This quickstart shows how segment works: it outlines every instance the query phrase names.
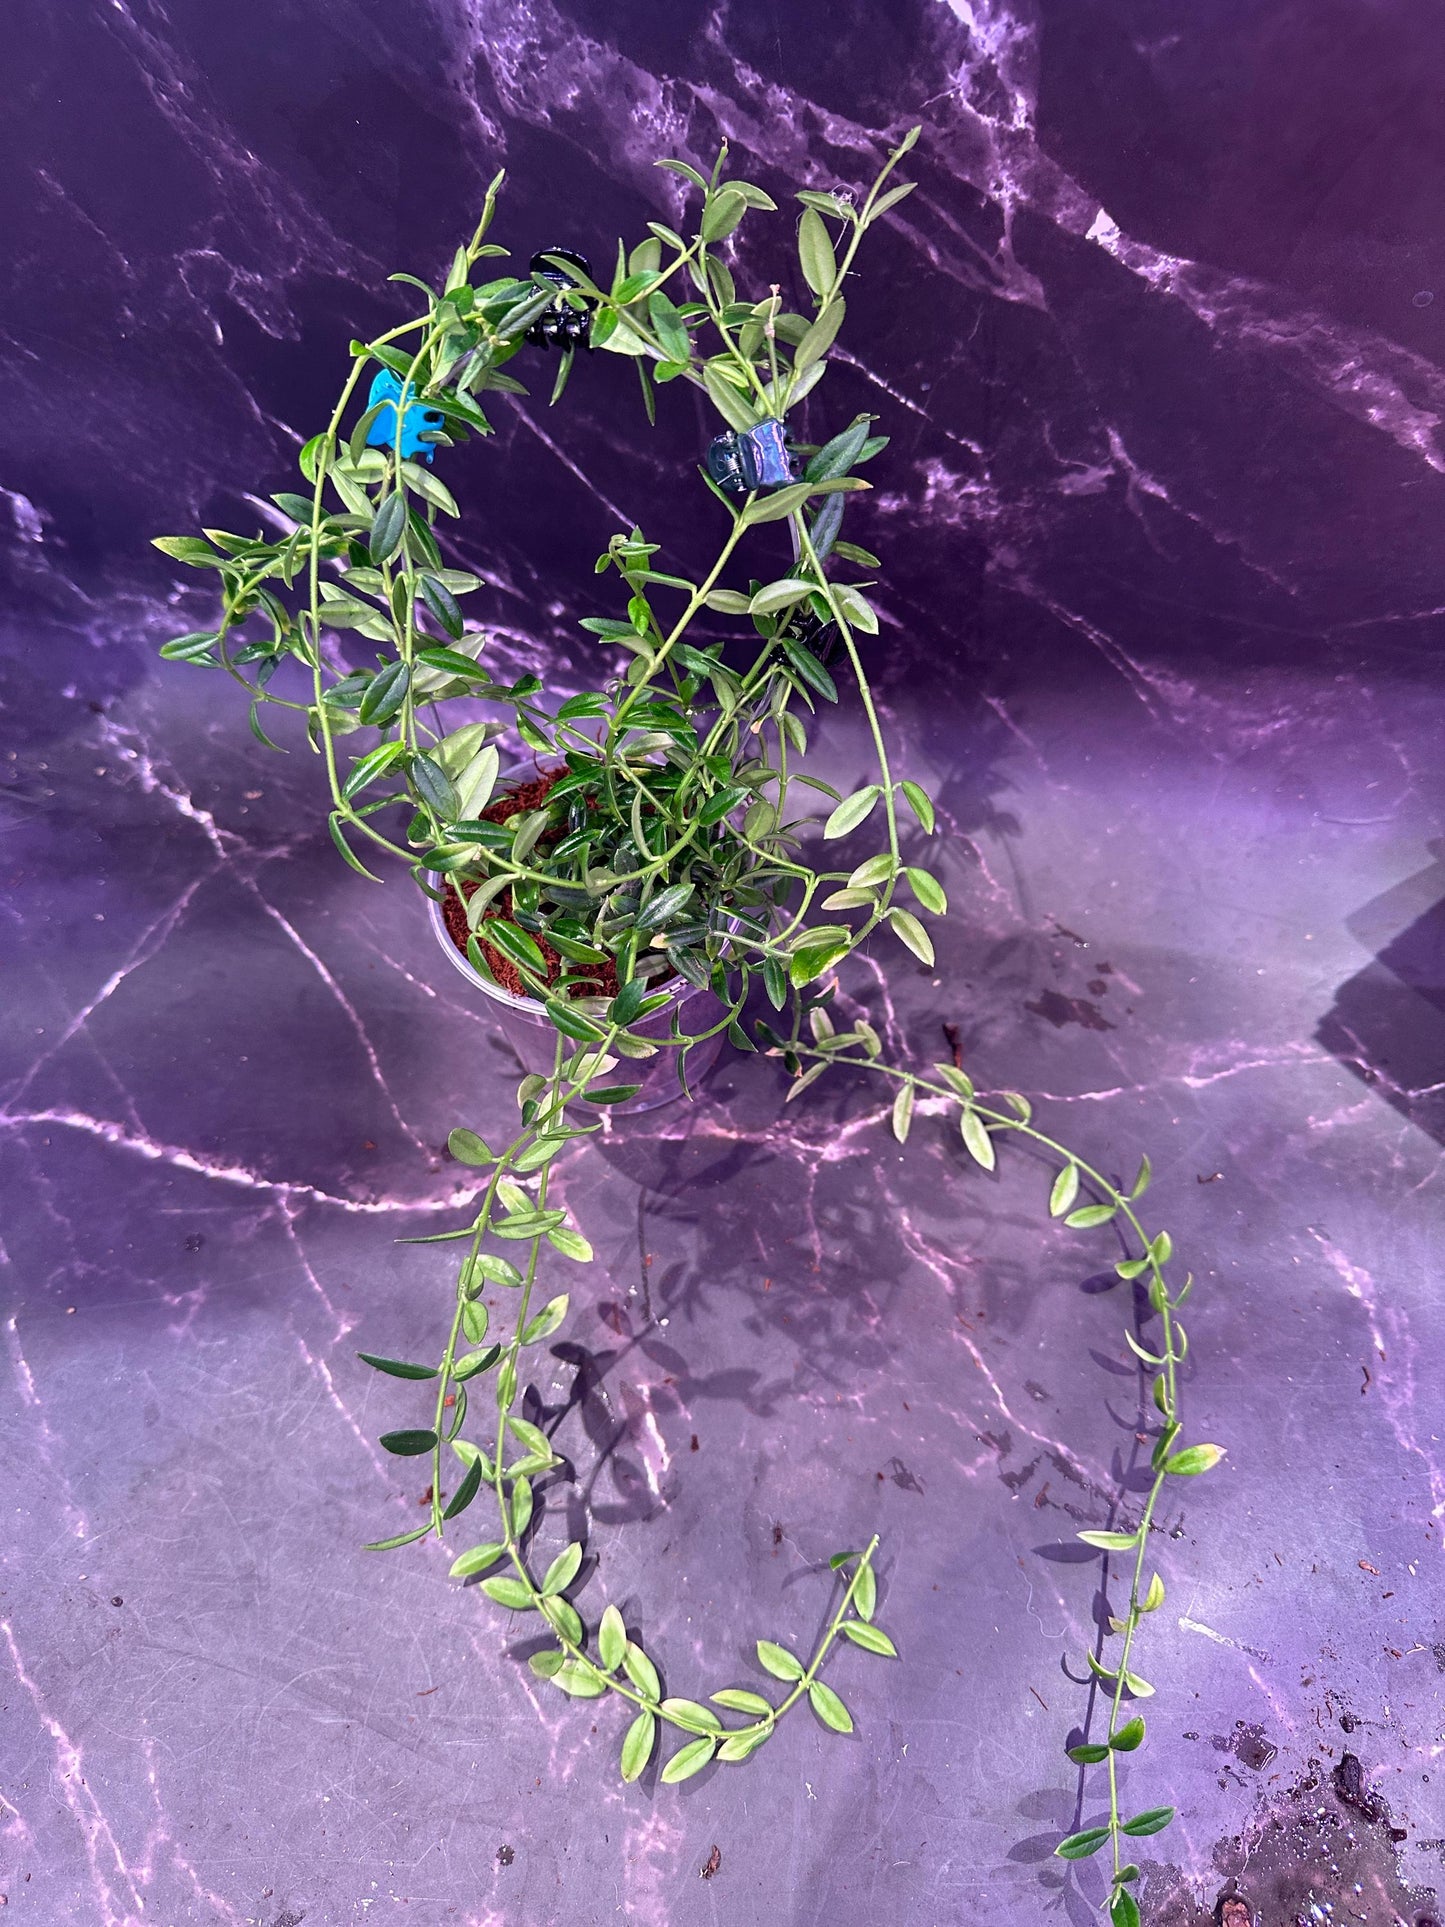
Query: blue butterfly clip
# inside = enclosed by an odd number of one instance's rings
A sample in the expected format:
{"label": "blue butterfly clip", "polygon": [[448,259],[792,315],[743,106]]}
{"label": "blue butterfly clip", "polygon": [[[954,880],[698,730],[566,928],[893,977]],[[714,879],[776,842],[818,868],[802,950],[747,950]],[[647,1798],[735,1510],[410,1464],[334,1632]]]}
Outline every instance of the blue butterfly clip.
{"label": "blue butterfly clip", "polygon": [[[367,445],[390,449],[395,445],[397,417],[396,403],[403,399],[403,384],[391,370],[383,368],[373,380],[368,397],[368,408],[380,403],[385,403],[369,430],[366,439]],[[422,456],[430,464],[434,453],[434,445],[422,439],[424,433],[443,429],[445,417],[436,409],[417,406],[412,399],[411,385],[407,383],[405,397],[407,406],[402,428],[400,453],[405,460]]]}

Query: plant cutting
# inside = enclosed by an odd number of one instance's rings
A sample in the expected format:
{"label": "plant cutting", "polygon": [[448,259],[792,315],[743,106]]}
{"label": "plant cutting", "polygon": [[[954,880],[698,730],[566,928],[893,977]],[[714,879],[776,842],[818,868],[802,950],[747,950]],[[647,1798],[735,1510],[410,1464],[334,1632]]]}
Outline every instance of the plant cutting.
{"label": "plant cutting", "polygon": [[[657,1667],[609,1604],[590,1637],[572,1597],[587,1555],[578,1541],[539,1561],[533,1519],[537,1482],[561,1474],[555,1440],[521,1414],[529,1354],[563,1324],[569,1294],[552,1290],[555,1261],[589,1262],[592,1248],[551,1195],[553,1162],[618,1109],[693,1093],[698,1072],[722,1043],[777,1058],[793,1101],[840,1063],[885,1079],[900,1142],[920,1114],[951,1111],[971,1163],[991,1172],[1001,1143],[1020,1139],[1056,1164],[1049,1211],[1080,1232],[1109,1226],[1127,1241],[1117,1263],[1159,1336],[1127,1335],[1152,1383],[1154,1484],[1135,1524],[1083,1536],[1103,1553],[1133,1560],[1117,1655],[1089,1660],[1110,1701],[1106,1734],[1073,1756],[1108,1768],[1109,1822],[1062,1843],[1065,1858],[1113,1845],[1112,1918],[1138,1919],[1121,1842],[1167,1822],[1167,1810],[1124,1816],[1116,1764],[1143,1739],[1134,1639],[1164,1593],[1146,1566],[1149,1528],[1164,1481],[1208,1470],[1219,1448],[1181,1445],[1178,1367],[1186,1352],[1167,1233],[1147,1236],[1134,1208],[1149,1180],[1147,1160],[1128,1191],[1037,1127],[1022,1096],[986,1103],[959,1065],[892,1066],[867,1020],[838,1021],[838,972],[863,944],[933,964],[927,921],[948,913],[943,884],[915,855],[936,829],[932,799],[894,763],[866,669],[879,558],[842,535],[845,509],[888,444],[867,414],[837,425],[803,406],[826,376],[865,236],[911,189],[893,178],[918,129],[897,145],[865,194],[799,192],[796,307],[781,292],[790,273],[740,292],[733,273],[744,223],[779,211],[763,189],[728,176],[725,147],[708,175],[679,160],[662,161],[696,199],[690,235],[657,221],[600,279],[580,253],[544,249],[524,276],[492,272],[499,175],[439,288],[399,275],[423,297],[414,316],[353,351],[330,421],[299,452],[306,492],[276,492],[273,532],[158,538],[165,554],[217,575],[221,608],[215,625],[164,644],[163,656],[222,670],[244,689],[258,739],[289,717],[322,764],[337,851],[364,878],[385,858],[406,865],[453,957],[497,1005],[526,1020],[515,1122],[473,1118],[450,1133],[451,1155],[478,1175],[470,1221],[433,1239],[461,1245],[450,1327],[433,1363],[362,1356],[371,1368],[424,1389],[417,1422],[381,1436],[387,1451],[430,1463],[429,1518],[374,1550],[447,1535],[486,1494],[497,1524],[452,1563],[502,1607],[538,1615],[550,1638],[530,1667],[573,1698],[618,1697],[631,1713],[620,1747],[623,1778],[638,1778],[667,1728],[681,1740],[660,1769],[665,1782],[750,1756],[804,1698],[825,1726],[850,1732],[852,1715],[821,1671],[841,1640],[891,1658],[894,1644],[876,1621],[876,1542],[836,1555],[837,1608],[810,1658],[763,1639],[755,1656],[782,1696],[730,1685],[699,1701],[664,1693]],[[443,531],[461,512],[447,480],[469,442],[489,435],[491,397],[527,392],[508,368],[525,349],[559,356],[551,399],[561,398],[579,348],[630,361],[649,419],[677,382],[696,388],[719,418],[695,477],[699,524],[715,531],[709,559],[668,565],[639,522],[614,533],[596,565],[616,596],[616,613],[584,620],[612,665],[597,687],[560,695],[535,674],[502,681],[487,664],[487,632],[462,610],[480,579],[448,562]],[[842,795],[806,766],[817,713],[845,698],[860,703],[874,762],[869,781]],[[511,742],[532,762],[503,767]]]}

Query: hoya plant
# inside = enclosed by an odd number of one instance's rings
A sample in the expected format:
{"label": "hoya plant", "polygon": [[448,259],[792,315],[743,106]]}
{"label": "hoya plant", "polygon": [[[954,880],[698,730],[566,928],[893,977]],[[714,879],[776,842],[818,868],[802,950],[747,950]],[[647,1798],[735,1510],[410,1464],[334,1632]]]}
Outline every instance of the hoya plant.
{"label": "hoya plant", "polygon": [[[493,272],[507,252],[490,239],[502,175],[440,287],[397,275],[420,294],[413,317],[351,349],[351,364],[327,423],[299,453],[305,492],[276,492],[271,532],[158,538],[158,548],[218,578],[214,626],[164,644],[163,656],[225,671],[244,691],[258,739],[291,722],[320,760],[330,833],[347,864],[369,879],[387,858],[406,866],[478,976],[522,996],[548,1024],[548,1061],[521,1078],[514,1121],[471,1117],[450,1134],[451,1155],[478,1173],[475,1210],[439,1239],[460,1245],[450,1326],[424,1363],[362,1355],[367,1366],[416,1386],[424,1406],[380,1442],[390,1453],[430,1461],[429,1517],[373,1551],[469,1530],[484,1497],[494,1523],[451,1564],[507,1610],[538,1615],[549,1641],[528,1664],[569,1696],[623,1701],[622,1777],[642,1775],[667,1729],[666,1783],[753,1754],[804,1699],[826,1727],[850,1732],[853,1718],[821,1671],[840,1639],[891,1659],[895,1645],[877,1620],[876,1542],[836,1555],[837,1609],[810,1657],[763,1638],[755,1657],[778,1691],[726,1685],[702,1701],[665,1692],[658,1666],[609,1603],[590,1632],[574,1599],[587,1557],[580,1541],[541,1558],[532,1521],[538,1481],[566,1476],[554,1438],[521,1414],[531,1360],[568,1315],[557,1262],[589,1263],[592,1249],[550,1192],[554,1160],[638,1095],[640,1065],[671,1052],[687,1089],[689,1055],[716,1038],[778,1058],[792,1100],[837,1064],[884,1079],[900,1143],[919,1115],[951,1117],[967,1158],[992,1171],[1001,1144],[1020,1140],[1056,1166],[1047,1209],[1075,1231],[1111,1229],[1120,1277],[1139,1283],[1140,1326],[1126,1334],[1153,1392],[1153,1482],[1137,1516],[1080,1536],[1126,1572],[1109,1647],[1087,1655],[1108,1711],[1072,1759],[1107,1768],[1108,1820],[1061,1843],[1065,1858],[1111,1849],[1108,1907],[1117,1927],[1139,1920],[1127,1839],[1165,1826],[1169,1808],[1124,1813],[1117,1766],[1145,1737],[1136,1636],[1165,1595],[1148,1559],[1150,1528],[1166,1481],[1207,1471],[1220,1448],[1182,1442],[1179,1370],[1186,1348],[1168,1233],[1147,1234],[1136,1210],[1150,1167],[1126,1187],[1038,1128],[1022,1096],[985,1101],[960,1064],[890,1064],[870,1023],[836,1017],[838,972],[862,944],[933,963],[927,920],[947,915],[944,887],[917,855],[936,829],[933,801],[895,762],[866,671],[879,559],[842,534],[845,509],[888,444],[866,414],[834,424],[816,392],[827,374],[865,237],[912,188],[893,177],[920,130],[911,130],[863,194],[800,191],[795,256],[771,278],[738,288],[739,231],[779,209],[762,188],[728,176],[725,147],[707,176],[680,159],[659,162],[687,183],[696,224],[686,235],[658,221],[602,275],[570,250],[534,256],[527,273]],[[580,349],[631,360],[649,419],[677,382],[700,390],[718,418],[694,480],[699,546],[711,534],[711,559],[664,568],[640,521],[614,533],[596,567],[613,585],[616,614],[586,619],[610,665],[595,687],[561,697],[539,675],[500,678],[463,606],[480,579],[448,561],[446,529],[460,511],[446,480],[490,429],[495,397],[527,392],[510,365],[556,353],[555,403]],[[874,764],[869,782],[843,796],[806,765],[816,716],[841,700],[861,706]],[[502,752],[517,743],[531,769],[508,775]]]}

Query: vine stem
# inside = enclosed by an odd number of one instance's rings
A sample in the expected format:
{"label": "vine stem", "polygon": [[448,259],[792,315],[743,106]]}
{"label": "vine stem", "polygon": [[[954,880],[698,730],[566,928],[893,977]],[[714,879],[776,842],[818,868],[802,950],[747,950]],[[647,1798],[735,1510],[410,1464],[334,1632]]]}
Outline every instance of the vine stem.
{"label": "vine stem", "polygon": [[1060,1141],[1033,1125],[1030,1118],[982,1103],[953,1086],[889,1064],[873,1056],[804,1042],[801,1033],[803,1011],[799,1000],[789,1047],[798,1058],[868,1069],[911,1089],[926,1092],[977,1116],[993,1133],[1011,1132],[1031,1142],[1071,1167],[1113,1206],[1114,1219],[1122,1217],[1139,1242],[1149,1279],[1149,1303],[1161,1320],[1160,1376],[1156,1381],[1156,1404],[1165,1423],[1153,1458],[1154,1476],[1137,1526],[1127,1612],[1121,1626],[1122,1642],[1116,1665],[1106,1670],[1099,1661],[1101,1677],[1113,1681],[1106,1732],[1109,1807],[1108,1829],[1114,1878],[1111,1891],[1118,1891],[1122,1862],[1123,1825],[1118,1782],[1118,1751],[1112,1743],[1120,1730],[1125,1693],[1131,1690],[1129,1668],[1135,1638],[1146,1609],[1141,1596],[1150,1529],[1167,1474],[1167,1446],[1179,1432],[1177,1366],[1185,1353],[1175,1343],[1181,1332],[1175,1318],[1190,1285],[1172,1299],[1165,1283],[1159,1239],[1149,1239],[1130,1198],[1096,1167]]}

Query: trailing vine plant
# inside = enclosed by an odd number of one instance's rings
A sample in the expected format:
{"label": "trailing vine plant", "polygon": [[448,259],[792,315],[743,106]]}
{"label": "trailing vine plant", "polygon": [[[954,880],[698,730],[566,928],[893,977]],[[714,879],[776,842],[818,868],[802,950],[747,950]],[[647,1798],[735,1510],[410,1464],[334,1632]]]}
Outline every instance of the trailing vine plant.
{"label": "trailing vine plant", "polygon": [[[867,593],[879,559],[840,536],[845,499],[869,486],[858,471],[887,446],[863,414],[817,444],[791,441],[787,420],[826,375],[862,238],[911,188],[889,180],[920,130],[912,129],[862,198],[804,190],[796,241],[812,312],[793,311],[775,282],[761,298],[740,294],[724,255],[747,216],[777,209],[763,189],[726,175],[726,147],[707,177],[680,160],[660,161],[702,198],[690,236],[654,221],[603,286],[579,255],[547,252],[523,275],[485,277],[501,175],[439,290],[401,274],[425,298],[420,313],[351,351],[352,365],[326,427],[299,452],[308,492],[272,495],[280,533],[157,538],[173,559],[218,573],[222,608],[217,626],[164,644],[164,657],[223,669],[247,691],[252,729],[272,749],[262,714],[291,711],[326,769],[330,834],[350,867],[372,878],[365,857],[401,858],[424,893],[444,904],[477,972],[521,986],[552,1023],[552,1068],[522,1078],[515,1134],[453,1130],[451,1155],[485,1177],[471,1222],[433,1238],[463,1243],[450,1331],[435,1365],[361,1356],[383,1374],[427,1384],[428,1423],[382,1435],[388,1452],[430,1460],[430,1517],[375,1551],[446,1533],[487,1489],[499,1523],[451,1565],[509,1610],[537,1613],[552,1637],[530,1667],[575,1698],[614,1694],[633,1710],[620,1749],[624,1779],[643,1773],[663,1725],[682,1737],[660,1771],[667,1783],[754,1752],[804,1697],[827,1727],[851,1731],[848,1708],[819,1674],[840,1638],[885,1657],[896,1649],[875,1621],[877,1541],[834,1557],[840,1598],[809,1660],[768,1639],[755,1649],[782,1698],[726,1686],[705,1703],[664,1694],[656,1666],[609,1604],[591,1642],[571,1598],[585,1549],[573,1541],[536,1577],[531,1564],[535,1482],[562,1464],[547,1433],[520,1414],[526,1351],[552,1336],[568,1313],[566,1292],[537,1305],[553,1255],[586,1263],[592,1249],[550,1194],[555,1158],[638,1092],[625,1066],[672,1050],[685,1084],[689,1051],[713,1036],[781,1057],[795,1098],[833,1065],[866,1069],[894,1086],[893,1131],[905,1140],[919,1099],[956,1107],[967,1154],[988,1171],[1011,1135],[1058,1163],[1049,1210],[1080,1231],[1110,1223],[1138,1244],[1118,1275],[1145,1282],[1158,1348],[1125,1334],[1153,1381],[1154,1481],[1134,1527],[1079,1535],[1108,1555],[1133,1555],[1117,1655],[1088,1661],[1109,1699],[1107,1729],[1069,1757],[1107,1768],[1109,1819],[1060,1843],[1065,1859],[1113,1851],[1108,1907],[1116,1927],[1139,1920],[1122,1842],[1167,1824],[1167,1807],[1124,1817],[1117,1764],[1144,1739],[1135,1638],[1164,1589],[1145,1569],[1149,1532],[1165,1480],[1207,1471],[1220,1448],[1179,1444],[1184,1285],[1171,1291],[1169,1234],[1147,1236],[1135,1210],[1149,1164],[1128,1193],[1034,1124],[1024,1098],[988,1106],[956,1065],[925,1075],[887,1062],[866,1020],[839,1032],[831,1015],[838,965],[879,931],[929,965],[934,951],[923,917],[947,914],[945,889],[904,847],[936,827],[929,795],[893,767],[862,653],[879,620]],[[613,535],[596,569],[616,576],[621,613],[582,624],[619,654],[618,674],[557,704],[537,675],[500,680],[483,661],[488,635],[461,610],[480,578],[447,564],[438,533],[460,510],[432,457],[491,432],[484,399],[525,390],[506,368],[527,343],[561,349],[554,402],[583,344],[632,360],[650,419],[658,388],[680,380],[703,392],[722,420],[701,479],[715,500],[721,540],[709,566],[690,575],[664,571],[640,525]],[[840,700],[832,665],[846,668],[869,727],[875,775],[844,797],[802,767],[817,706]],[[804,846],[817,821],[801,789],[827,798],[824,846],[881,823],[883,848],[843,868],[816,868]],[[532,752],[541,780],[512,807],[497,744],[510,731]],[[704,638],[703,616],[747,620],[749,647]],[[517,1294],[506,1333],[490,1332],[489,1287]],[[682,987],[704,994],[699,1028],[684,1028]],[[744,1020],[755,990],[780,1017]],[[483,1443],[465,1435],[470,1410],[483,1414]]]}

